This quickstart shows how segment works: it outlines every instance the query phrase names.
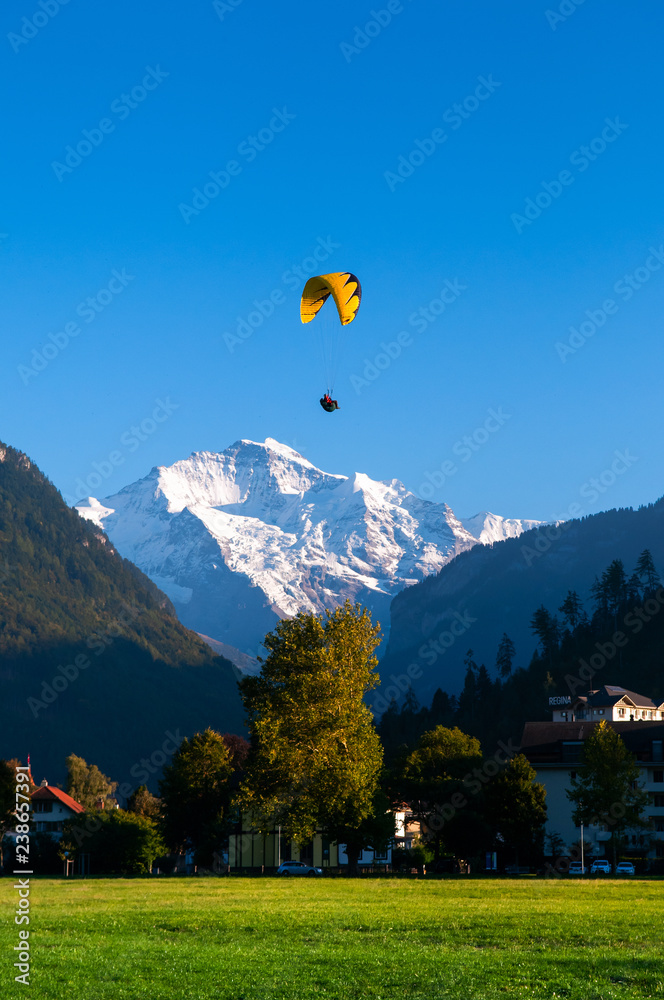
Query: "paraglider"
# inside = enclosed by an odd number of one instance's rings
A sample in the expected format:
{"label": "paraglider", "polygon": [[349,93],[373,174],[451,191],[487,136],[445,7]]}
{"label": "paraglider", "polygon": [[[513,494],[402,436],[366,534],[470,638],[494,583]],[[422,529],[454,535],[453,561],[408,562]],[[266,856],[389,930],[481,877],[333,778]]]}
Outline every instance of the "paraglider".
{"label": "paraglider", "polygon": [[316,317],[331,295],[335,304],[338,317],[328,307],[318,325],[326,373],[327,389],[319,404],[327,413],[339,409],[338,402],[331,397],[338,366],[343,328],[354,320],[361,302],[361,287],[358,278],[350,272],[338,272],[312,277],[306,283],[301,297],[300,312],[302,323],[309,323]]}
{"label": "paraglider", "polygon": [[325,393],[324,397],[320,398],[320,403],[323,408],[327,412],[333,412],[334,410],[339,408],[337,400],[332,400],[329,393]]}

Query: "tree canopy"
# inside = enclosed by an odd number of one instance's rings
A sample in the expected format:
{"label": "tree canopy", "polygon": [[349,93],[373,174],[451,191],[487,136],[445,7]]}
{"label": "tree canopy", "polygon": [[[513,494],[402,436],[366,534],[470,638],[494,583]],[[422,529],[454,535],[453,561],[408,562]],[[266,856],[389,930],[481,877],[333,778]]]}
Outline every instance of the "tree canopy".
{"label": "tree canopy", "polygon": [[67,774],[66,791],[72,798],[87,810],[94,809],[98,801],[115,803],[114,794],[118,783],[112,781],[100,771],[96,765],[88,765],[84,759],[72,753],[66,758]]}
{"label": "tree canopy", "polygon": [[640,785],[640,774],[636,759],[627,748],[619,734],[603,720],[595,727],[583,746],[580,766],[571,788],[566,794],[575,807],[573,817],[575,822],[587,825],[594,823],[604,824],[611,833],[611,844],[615,863],[618,845],[621,836],[627,828],[636,828],[646,826],[642,814],[647,802],[647,795]]}
{"label": "tree canopy", "polygon": [[379,641],[379,626],[372,623],[369,611],[347,601],[344,606],[321,615],[305,614],[280,622],[263,642],[268,652],[258,676],[244,678],[239,687],[248,717],[251,745],[241,800],[260,829],[267,830],[278,823],[287,835],[301,844],[312,838],[317,829],[323,829],[331,839],[344,839],[372,815],[382,760],[382,747],[363,697],[377,685],[375,649]]}
{"label": "tree canopy", "polygon": [[229,749],[223,736],[209,728],[205,732],[196,734],[190,739],[184,738],[173,756],[171,764],[165,766],[159,786],[163,809],[162,827],[165,840],[170,848],[180,850],[193,845],[198,864],[211,864],[214,851],[218,848],[228,828],[231,818],[231,787],[230,780],[234,770]]}

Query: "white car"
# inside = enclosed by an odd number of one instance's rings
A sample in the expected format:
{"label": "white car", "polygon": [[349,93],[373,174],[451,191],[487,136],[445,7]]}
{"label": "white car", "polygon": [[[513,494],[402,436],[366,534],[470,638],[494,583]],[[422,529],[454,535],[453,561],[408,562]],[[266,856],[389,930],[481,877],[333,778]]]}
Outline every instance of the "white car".
{"label": "white car", "polygon": [[635,875],[635,867],[633,863],[627,862],[621,862],[616,865],[615,874],[618,875]]}
{"label": "white car", "polygon": [[592,864],[590,871],[591,874],[603,873],[604,874],[611,874],[611,867],[610,862],[606,859],[596,859]]}
{"label": "white car", "polygon": [[587,872],[587,867],[581,864],[581,862],[571,862],[569,866],[568,874],[573,876],[578,875],[585,875]]}
{"label": "white car", "polygon": [[323,869],[297,861],[286,861],[281,864],[277,870],[277,875],[288,876],[294,875],[297,876],[317,876],[323,874]]}

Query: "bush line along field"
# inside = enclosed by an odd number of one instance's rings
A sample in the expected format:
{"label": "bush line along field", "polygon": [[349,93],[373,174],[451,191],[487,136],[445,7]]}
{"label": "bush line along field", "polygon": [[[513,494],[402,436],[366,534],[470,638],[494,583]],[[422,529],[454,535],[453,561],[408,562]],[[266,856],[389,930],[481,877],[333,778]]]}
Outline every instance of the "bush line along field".
{"label": "bush line along field", "polygon": [[[31,887],[31,992],[42,1000],[111,1000],[264,1000],[434,998],[477,1000],[512,997],[588,1000],[664,997],[664,973],[661,962],[662,883],[655,881],[498,880],[301,880],[192,878],[149,880],[136,879],[33,880]],[[9,918],[0,927],[3,978],[1,997],[19,995],[11,967],[18,929]],[[0,882],[0,898],[5,915],[14,913],[13,879]]]}

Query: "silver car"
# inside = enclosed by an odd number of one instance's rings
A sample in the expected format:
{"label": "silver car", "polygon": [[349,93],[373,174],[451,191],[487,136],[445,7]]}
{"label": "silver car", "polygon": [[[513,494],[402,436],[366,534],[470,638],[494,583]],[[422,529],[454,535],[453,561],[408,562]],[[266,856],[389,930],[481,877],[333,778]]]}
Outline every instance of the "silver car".
{"label": "silver car", "polygon": [[313,877],[323,874],[323,869],[297,861],[285,861],[277,868],[277,875],[289,876],[293,875],[298,876],[308,876]]}
{"label": "silver car", "polygon": [[621,862],[616,865],[615,874],[618,875],[635,875],[635,867],[633,863],[627,862]]}

